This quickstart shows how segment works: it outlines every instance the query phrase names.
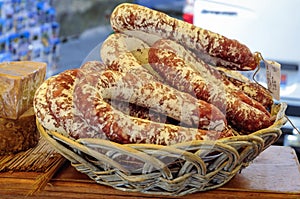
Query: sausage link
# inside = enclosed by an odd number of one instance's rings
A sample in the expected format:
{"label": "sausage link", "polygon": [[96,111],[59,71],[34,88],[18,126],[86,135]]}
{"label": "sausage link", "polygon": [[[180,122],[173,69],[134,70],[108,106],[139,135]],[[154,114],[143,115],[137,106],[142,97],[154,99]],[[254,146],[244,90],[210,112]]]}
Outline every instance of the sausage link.
{"label": "sausage link", "polygon": [[226,76],[226,80],[227,79],[231,82],[237,87],[245,93],[250,97],[261,103],[263,106],[269,110],[270,110],[272,106],[274,103],[273,98],[269,91],[267,89],[260,85],[256,83],[248,81],[242,81],[238,79],[228,76]]}
{"label": "sausage link", "polygon": [[87,61],[87,62],[82,64],[80,67],[81,70],[92,71],[99,71],[97,72],[108,69],[108,67],[101,61]]}
{"label": "sausage link", "polygon": [[[196,116],[198,111],[200,118],[205,118],[210,117],[211,113],[206,111],[212,110],[206,102],[202,101],[197,102],[198,100],[186,94],[166,86],[163,83],[156,81],[154,77],[144,68],[140,64],[135,58],[131,52],[132,50],[147,48],[149,47],[138,39],[122,34],[113,34],[104,43],[102,47],[103,51],[102,50],[103,60],[109,65],[115,64],[119,67],[111,67],[115,70],[126,72],[126,81],[132,83],[126,87],[129,87],[135,84],[135,92],[130,92],[126,91],[129,95],[126,100],[125,98],[119,100],[127,101],[130,98],[135,101],[131,102],[150,108],[155,109],[159,112],[166,112],[167,115],[175,119],[183,122],[189,125],[194,126],[199,124],[199,128],[202,128],[208,125],[207,121],[199,122]],[[220,115],[220,111],[214,107],[213,111],[216,116]],[[190,104],[199,105],[198,109],[194,107],[192,112]],[[124,98],[127,94],[123,93],[117,95]],[[148,99],[151,92],[152,96],[151,101]],[[183,107],[187,111],[182,111],[180,107]],[[172,104],[177,104],[181,106],[179,107]],[[197,119],[188,119],[194,117]],[[213,118],[209,118],[210,121]],[[167,99],[162,99],[163,97]],[[190,121],[185,121],[186,119]]]}
{"label": "sausage link", "polygon": [[55,117],[51,114],[50,108],[48,102],[47,98],[46,100],[46,95],[49,83],[52,79],[56,78],[56,76],[52,76],[43,82],[37,90],[36,90],[33,102],[34,111],[37,118],[40,123],[45,127],[50,130],[60,132],[65,135],[68,135],[62,126],[57,122]]}
{"label": "sausage link", "polygon": [[[110,86],[116,85],[115,82],[125,81],[124,79],[119,79],[116,81],[116,71],[104,71],[100,74],[93,73],[87,74],[81,74],[82,77],[75,86],[74,93],[74,105],[76,109],[75,113],[79,116],[83,117],[88,123],[100,132],[104,132],[110,140],[121,143],[147,143],[168,145],[180,142],[203,139],[206,140],[214,140],[223,137],[232,136],[232,131],[224,131],[220,132],[211,130],[203,130],[195,128],[189,128],[173,125],[155,122],[127,115],[109,105],[104,99],[106,98],[110,98]],[[94,134],[81,134],[80,137],[92,137],[97,136]]]}
{"label": "sausage link", "polygon": [[[214,67],[206,63],[200,59],[188,49],[181,45],[171,40],[165,39],[161,39],[156,42],[152,46],[152,48],[156,48],[165,49],[169,50],[174,53],[178,56],[184,60],[182,61],[189,63],[193,70],[197,71],[201,74],[206,74],[205,76],[201,75],[211,84],[215,84],[219,87],[223,89],[224,88],[226,92],[228,92],[237,97],[244,102],[262,111],[269,116],[268,110],[259,102],[247,95],[238,87],[231,82],[224,74],[224,73],[218,70]],[[205,78],[205,77],[209,76],[209,78]],[[255,92],[256,90],[252,91]]]}
{"label": "sausage link", "polygon": [[[157,76],[153,76],[145,67],[145,60],[141,61],[134,56],[135,52],[141,52],[145,49],[151,48],[146,43],[139,39],[131,36],[119,33],[115,33],[110,35],[103,43],[100,50],[100,54],[102,59],[105,64],[109,69],[126,73],[130,72],[138,74],[146,78],[153,80],[157,79]],[[149,55],[145,54],[143,59],[147,59]]]}
{"label": "sausage link", "polygon": [[218,108],[202,100],[199,100],[187,93],[181,92],[176,89],[157,81],[152,81],[148,79],[144,79],[139,76],[132,73],[121,73],[114,71],[104,71],[100,77],[101,84],[99,84],[99,90],[103,90],[102,96],[106,96],[106,98],[115,99],[132,103],[151,109],[164,114],[172,118],[194,127],[208,129],[223,130],[226,126],[227,122],[224,115]]}
{"label": "sausage link", "polygon": [[179,121],[169,117],[163,114],[157,112],[151,109],[145,107],[139,106],[135,104],[122,101],[118,100],[104,99],[106,102],[116,109],[120,111],[125,114],[135,117],[152,121],[161,123],[165,123],[169,124],[178,125],[189,127],[192,127]]}
{"label": "sausage link", "polygon": [[55,76],[51,77],[44,82],[35,93],[34,104],[33,104],[37,118],[45,128],[54,131],[61,133],[68,137],[72,137],[76,138],[80,134],[88,132],[91,134],[97,134],[97,138],[106,138],[105,134],[97,133],[92,127],[88,125],[82,117],[78,117],[74,114],[73,99],[74,95],[73,94],[74,86],[76,83],[79,69],[73,69],[71,70],[67,70]]}
{"label": "sausage link", "polygon": [[116,7],[112,13],[110,20],[112,28],[117,32],[133,35],[143,40],[149,38],[144,35],[148,33],[157,37],[157,39],[162,38],[170,39],[176,41],[185,46],[194,50],[198,53],[201,53],[203,58],[207,61],[215,65],[222,66],[232,69],[239,70],[254,70],[258,64],[258,59],[250,50],[247,46],[235,40],[227,38],[221,35],[185,22],[169,16],[163,13],[141,6],[127,3],[123,3]]}
{"label": "sausage link", "polygon": [[215,83],[213,75],[209,73],[201,73],[193,69],[190,63],[186,62],[175,53],[167,49],[163,49],[157,48],[155,45],[149,49],[149,61],[153,68],[172,86],[184,92],[190,93],[198,98],[213,104],[226,114],[227,120],[237,129],[245,133],[249,133],[267,127],[271,125],[271,120],[268,114],[256,108],[255,108],[244,102],[236,95],[232,95],[232,92],[227,91],[225,84],[221,83]]}

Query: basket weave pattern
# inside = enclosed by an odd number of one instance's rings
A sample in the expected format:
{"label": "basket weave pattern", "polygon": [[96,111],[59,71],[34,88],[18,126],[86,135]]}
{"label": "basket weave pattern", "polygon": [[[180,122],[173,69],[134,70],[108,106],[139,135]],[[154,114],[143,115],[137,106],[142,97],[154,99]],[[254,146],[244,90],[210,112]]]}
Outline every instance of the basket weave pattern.
{"label": "basket weave pattern", "polygon": [[272,144],[277,141],[281,134],[280,128],[286,121],[284,113],[287,105],[283,103],[273,107],[272,111],[272,115],[277,118],[273,125],[268,128],[260,130],[249,135],[236,136],[222,139],[215,141],[197,141],[187,142],[169,146],[156,145],[152,144],[120,144],[106,140],[88,138],[84,139],[73,140],[62,135],[62,134],[44,129],[38,121],[37,125],[42,136],[57,150],[79,171],[86,174],[97,183],[110,186],[120,190],[155,194],[180,196],[196,192],[210,190],[221,186],[228,182],[240,171],[244,168],[263,151]]}

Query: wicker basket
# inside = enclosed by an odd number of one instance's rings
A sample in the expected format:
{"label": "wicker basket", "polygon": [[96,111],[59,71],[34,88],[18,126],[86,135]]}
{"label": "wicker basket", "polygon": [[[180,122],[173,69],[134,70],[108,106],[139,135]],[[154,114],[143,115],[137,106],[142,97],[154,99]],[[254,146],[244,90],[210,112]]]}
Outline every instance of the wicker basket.
{"label": "wicker basket", "polygon": [[273,107],[272,111],[272,115],[277,118],[275,123],[268,128],[260,130],[249,135],[237,136],[222,139],[215,141],[195,141],[177,144],[170,146],[165,146],[150,144],[129,144],[123,145],[106,140],[94,139],[83,139],[73,140],[64,136],[59,133],[44,129],[37,121],[38,128],[40,132],[64,157],[68,159],[77,170],[87,175],[97,183],[110,186],[120,190],[155,194],[179,196],[201,191],[205,191],[219,187],[223,185],[233,178],[240,170],[244,168],[264,150],[277,140],[281,134],[280,128],[286,123],[285,110],[287,105],[283,103]]}

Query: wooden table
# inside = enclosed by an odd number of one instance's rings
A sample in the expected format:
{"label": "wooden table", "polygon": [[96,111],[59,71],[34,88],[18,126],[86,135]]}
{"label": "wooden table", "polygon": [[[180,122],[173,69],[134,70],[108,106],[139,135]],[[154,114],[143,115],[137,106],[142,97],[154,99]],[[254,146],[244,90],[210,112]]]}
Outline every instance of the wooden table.
{"label": "wooden table", "polygon": [[[265,151],[248,167],[238,174],[228,183],[222,187],[214,190],[187,195],[177,198],[184,199],[217,198],[224,199],[229,198],[231,199],[236,198],[267,198],[265,199],[275,198],[279,199],[300,198],[300,168],[298,160],[294,150],[290,147],[276,146],[271,146]],[[175,197],[160,196],[137,193],[133,193],[120,191],[107,186],[100,185],[91,180],[85,175],[77,171],[66,163],[48,183],[44,189],[27,197],[30,198],[62,198],[83,199],[101,198],[110,199],[114,198],[123,199],[128,198],[132,199],[145,198],[149,199],[166,198],[175,198]],[[13,173],[9,178],[9,174],[0,174],[0,198],[23,198],[28,193],[35,179],[34,174],[18,173]]]}

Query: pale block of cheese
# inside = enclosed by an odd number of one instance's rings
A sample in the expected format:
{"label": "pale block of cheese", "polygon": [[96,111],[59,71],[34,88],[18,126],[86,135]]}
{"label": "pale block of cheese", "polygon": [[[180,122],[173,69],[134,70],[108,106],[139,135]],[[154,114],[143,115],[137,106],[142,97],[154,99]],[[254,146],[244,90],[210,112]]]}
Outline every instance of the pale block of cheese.
{"label": "pale block of cheese", "polygon": [[18,119],[14,120],[15,119],[0,118],[0,155],[8,154],[17,152],[24,151],[37,145],[40,136],[37,130],[36,125],[36,118],[34,112],[33,107],[24,112]]}
{"label": "pale block of cheese", "polygon": [[6,62],[0,63],[0,117],[5,118],[16,119],[28,109],[33,106],[33,100],[34,94],[36,90],[42,83],[45,79],[46,71],[47,64],[43,62],[23,61],[17,61],[15,62]]}

